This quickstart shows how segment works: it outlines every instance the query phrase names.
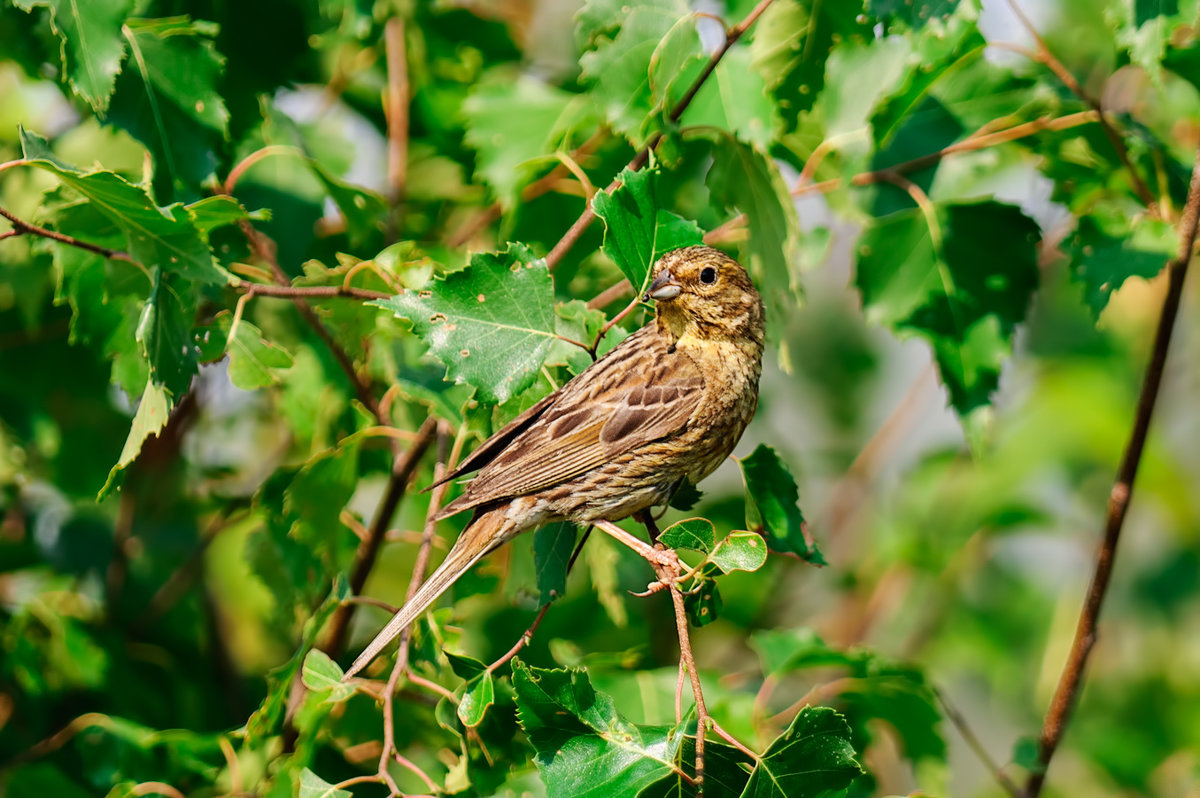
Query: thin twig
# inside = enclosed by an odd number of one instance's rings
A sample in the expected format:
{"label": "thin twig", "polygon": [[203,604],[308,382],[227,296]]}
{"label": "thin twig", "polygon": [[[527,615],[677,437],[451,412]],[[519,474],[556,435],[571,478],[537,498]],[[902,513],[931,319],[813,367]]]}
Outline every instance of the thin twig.
{"label": "thin twig", "polygon": [[10,236],[28,234],[52,240],[97,254],[109,259],[125,261],[131,263],[137,263],[128,253],[94,244],[65,234],[44,228],[21,219],[3,207],[0,207],[0,215],[7,219],[14,228]]}
{"label": "thin twig", "polygon": [[655,566],[661,581],[667,583],[674,609],[681,660],[689,675],[697,713],[697,726],[695,744],[694,778],[698,796],[703,796],[704,791],[705,749],[706,728],[710,720],[705,701],[691,645],[686,610],[682,594],[675,581],[678,576],[678,564],[674,572],[667,566]]}
{"label": "thin twig", "polygon": [[602,292],[591,300],[587,302],[588,309],[602,309],[613,302],[629,294],[633,289],[631,284],[628,279],[623,279]]}
{"label": "thin twig", "polygon": [[[672,124],[678,122],[704,83],[711,75],[726,53],[769,6],[773,0],[761,0],[744,19],[726,31],[725,41],[712,53],[704,68],[670,112],[669,119]],[[591,202],[586,202],[582,213],[546,256],[547,267],[552,270],[581,237],[595,217]],[[651,151],[656,147],[663,135],[661,131],[656,131],[625,168],[636,172],[648,163]],[[614,179],[605,190],[611,192],[620,185],[619,179]]]}
{"label": "thin twig", "polygon": [[232,284],[235,289],[261,297],[300,299],[307,298],[326,298],[343,297],[366,301],[387,298],[393,295],[387,293],[341,285],[337,286],[302,286],[254,283],[247,281],[239,281]]}
{"label": "thin twig", "polygon": [[[934,152],[888,167],[857,174],[848,179],[837,177],[814,183],[806,182],[815,169],[806,168],[790,190],[791,196],[798,197],[813,193],[828,193],[847,185],[861,187],[892,180],[897,176],[927,168],[954,154],[977,151],[1024,138],[1041,132],[1062,130],[1099,121],[1100,115],[1093,109],[1055,118],[1040,118],[997,131],[990,130],[987,125],[970,136]],[[714,244],[733,239],[738,226],[745,222],[745,214],[740,214],[704,235],[705,243]],[[817,158],[817,150],[809,160]]]}
{"label": "thin twig", "polygon": [[531,641],[534,633],[544,618],[551,604],[547,603],[542,605],[534,620],[513,646],[507,652],[494,662],[487,666],[486,671],[492,673],[513,658]]}
{"label": "thin twig", "polygon": [[1178,312],[1186,273],[1194,251],[1200,219],[1200,150],[1193,167],[1188,195],[1179,226],[1179,246],[1176,257],[1167,264],[1168,284],[1137,406],[1132,430],[1109,497],[1103,538],[1086,598],[1081,611],[1071,649],[1045,717],[1039,743],[1038,767],[1030,774],[1025,791],[1026,798],[1037,798],[1041,791],[1049,764],[1061,740],[1081,687],[1086,666],[1097,636],[1097,621],[1111,578],[1117,546],[1132,494],[1133,487],[1161,383],[1173,328]]}
{"label": "thin twig", "polygon": [[[387,487],[374,516],[367,539],[359,545],[351,571],[349,586],[352,594],[360,594],[375,563],[389,526],[401,499],[406,491],[423,455],[433,442],[438,424],[431,415],[418,430],[417,437],[395,462]],[[335,659],[342,653],[351,619],[356,605],[347,603],[338,607],[330,623],[330,631],[323,650]]]}
{"label": "thin twig", "polygon": [[970,727],[965,718],[948,700],[943,692],[935,687],[933,691],[935,696],[941,705],[945,714],[958,730],[960,734],[979,760],[989,771],[997,783],[1013,798],[1021,798],[1020,789],[989,754],[978,737]]}
{"label": "thin twig", "polygon": [[1133,187],[1139,198],[1153,215],[1159,215],[1156,199],[1145,182],[1132,164],[1121,134],[1107,117],[1099,99],[1089,94],[1059,59],[1055,56],[1028,17],[1020,7],[1016,0],[1008,0],[1009,5],[1038,47],[1033,59],[1050,69],[1068,89],[1097,113],[1101,127],[1133,183]]}
{"label": "thin twig", "polygon": [[[300,297],[294,297],[292,301],[296,309],[325,345],[350,381],[356,397],[382,423],[388,423],[381,416],[378,403],[366,381],[361,378],[347,352],[333,337],[312,308]],[[277,260],[273,242],[253,226],[249,220],[243,219],[237,222],[252,250],[269,268],[276,283],[281,286],[290,286],[290,279]]]}
{"label": "thin twig", "polygon": [[396,213],[406,194],[409,129],[409,78],[407,60],[405,20],[399,16],[394,16],[387,21],[384,31],[388,81],[385,98],[385,103],[388,143],[387,178],[389,204],[392,210],[389,216],[389,241],[395,238],[397,223]]}
{"label": "thin twig", "polygon": [[597,357],[598,348],[604,338],[611,328],[627,316],[640,305],[641,298],[635,296],[631,302],[604,325],[597,333],[591,345],[583,347],[589,352],[594,362]]}

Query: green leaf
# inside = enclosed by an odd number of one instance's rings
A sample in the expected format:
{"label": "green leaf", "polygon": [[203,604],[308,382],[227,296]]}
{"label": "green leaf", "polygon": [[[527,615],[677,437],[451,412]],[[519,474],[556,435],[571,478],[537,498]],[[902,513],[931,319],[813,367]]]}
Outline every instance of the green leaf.
{"label": "green leaf", "polygon": [[914,30],[919,30],[930,21],[936,19],[943,19],[953,13],[959,5],[960,0],[893,0],[868,0],[867,7],[870,14],[886,21],[901,20]]}
{"label": "green leaf", "polygon": [[556,522],[537,529],[534,534],[534,557],[538,588],[540,594],[539,603],[545,605],[564,595],[566,591],[567,567],[576,542],[576,526],[568,522]]}
{"label": "green leaf", "polygon": [[854,758],[854,750],[850,742],[851,731],[844,718],[832,709],[805,707],[797,716],[787,730],[774,741],[756,765],[742,794],[743,798],[827,798],[843,794],[863,770]]}
{"label": "green leaf", "polygon": [[785,319],[803,297],[798,272],[799,221],[789,192],[773,160],[753,147],[726,136],[719,136],[714,144],[713,163],[706,180],[715,201],[724,207],[741,211],[747,218],[748,234],[739,248],[741,261],[748,270],[767,305],[770,318]]}
{"label": "green leaf", "polygon": [[793,476],[771,447],[761,444],[752,454],[739,461],[747,490],[747,516],[753,510],[759,523],[747,523],[752,529],[760,527],[768,545],[774,551],[794,554],[814,564],[826,564],[815,544],[810,547],[804,533],[804,518],[798,503],[798,490]]}
{"label": "green leaf", "polygon": [[303,662],[302,677],[304,685],[314,692],[327,694],[321,700],[327,703],[338,703],[346,700],[353,695],[356,689],[353,685],[343,681],[344,672],[326,653],[318,649],[309,651]]}
{"label": "green leaf", "polygon": [[751,52],[746,46],[735,46],[726,53],[710,77],[703,84],[681,119],[680,124],[685,127],[708,126],[732,132],[739,140],[764,150],[771,145],[774,107],[767,95],[765,84],[760,73],[751,67]]}
{"label": "green leaf", "polygon": [[861,657],[855,654],[848,654],[831,647],[810,628],[799,628],[782,630],[760,630],[751,635],[750,644],[759,655],[765,675],[778,676],[797,669],[811,667],[851,665],[860,661]]}
{"label": "green leaf", "polygon": [[873,41],[869,20],[862,13],[862,3],[803,3],[798,0],[776,0],[765,11],[755,27],[754,38],[751,44],[752,64],[762,75],[768,90],[775,101],[784,131],[794,130],[798,126],[800,114],[812,108],[825,83],[825,63],[835,43],[853,37]]}
{"label": "green leaf", "polygon": [[735,531],[717,543],[707,560],[727,574],[738,570],[752,572],[758,570],[767,560],[767,547],[762,537],[755,532],[743,531]]}
{"label": "green leaf", "polygon": [[593,210],[605,223],[604,251],[617,265],[639,295],[643,293],[649,282],[652,266],[664,253],[679,248],[703,243],[703,233],[697,225],[659,207],[654,190],[658,177],[657,170],[630,171],[626,169],[618,176],[621,183],[612,193],[600,192],[593,199]]}
{"label": "green leaf", "polygon": [[473,679],[486,671],[486,664],[475,658],[459,654],[449,651],[445,651],[444,653],[451,666],[451,668],[458,677],[467,680]]}
{"label": "green leaf", "polygon": [[[579,14],[581,38],[590,39],[591,48],[580,57],[583,79],[594,84],[592,92],[613,129],[625,135],[635,147],[643,145],[649,134],[651,120],[657,113],[670,108],[678,91],[679,77],[700,59],[700,43],[687,5],[681,0],[654,0],[619,6],[603,0],[589,3]],[[586,26],[602,18],[610,26],[617,25],[616,35],[600,35]]]}
{"label": "green leaf", "polygon": [[1120,217],[1107,222],[1091,215],[1079,218],[1078,227],[1064,248],[1070,253],[1071,272],[1073,279],[1083,284],[1086,301],[1097,319],[1106,306],[1113,292],[1117,290],[1131,277],[1152,278],[1160,272],[1168,260],[1175,256],[1178,246],[1178,236],[1169,222],[1144,216],[1131,218]]}
{"label": "green leaf", "polygon": [[541,158],[554,148],[555,140],[569,128],[582,107],[576,100],[577,96],[535,78],[524,72],[515,74],[508,68],[489,70],[462,105],[466,124],[465,142],[476,151],[476,175],[488,183],[500,200],[509,205],[516,200],[518,190],[535,172],[533,160]]}
{"label": "green leaf", "polygon": [[355,549],[340,519],[342,510],[349,502],[355,491],[360,477],[358,464],[359,448],[357,440],[344,438],[338,445],[325,450],[312,457],[296,475],[286,489],[283,499],[283,512],[290,522],[289,535],[312,551],[330,557],[329,567],[333,572],[347,564],[340,561]]}
{"label": "green leaf", "polygon": [[185,206],[194,225],[203,235],[207,235],[216,228],[237,223],[246,218],[263,218],[263,212],[248,213],[236,199],[226,195],[219,195],[200,199]]}
{"label": "green leaf", "polygon": [[214,47],[217,26],[182,16],[153,19],[129,20],[124,33],[131,55],[117,84],[108,121],[124,129],[147,146],[155,158],[155,186],[159,196],[166,198],[178,192],[196,196],[202,183],[213,176],[217,163],[217,152],[228,131],[229,115],[219,87],[225,61]]}
{"label": "green leaf", "polygon": [[531,386],[556,336],[552,281],[543,260],[535,258],[525,246],[511,242],[505,253],[474,255],[468,268],[435,281],[429,291],[409,292],[372,303],[411,321],[417,334],[429,345],[430,352],[447,366],[447,376],[475,386],[480,400],[501,404]]}
{"label": "green leaf", "polygon": [[337,788],[325,781],[306,767],[300,773],[298,798],[353,798],[352,793],[348,790]]}
{"label": "green leaf", "polygon": [[674,549],[682,548],[694,550],[707,554],[713,549],[715,537],[715,528],[711,521],[701,518],[682,520],[662,531],[658,539],[664,546]]}
{"label": "green leaf", "polygon": [[703,493],[689,480],[685,478],[681,482],[679,486],[671,497],[669,504],[671,508],[686,512],[691,511],[703,497]]}
{"label": "green leaf", "polygon": [[193,341],[192,326],[196,303],[193,286],[185,280],[162,270],[156,270],[154,287],[143,309],[137,328],[136,337],[149,364],[152,379],[176,396],[185,394],[197,369],[198,353]]}
{"label": "green leaf", "polygon": [[112,468],[104,485],[97,496],[97,501],[101,500],[120,485],[124,471],[136,458],[146,440],[152,435],[157,436],[168,422],[172,405],[171,399],[163,386],[149,379],[132,423],[130,431],[116,465]]}
{"label": "green leaf", "polygon": [[196,331],[197,344],[201,350],[200,358],[206,362],[216,360],[227,351],[230,357],[229,374],[232,384],[244,390],[253,390],[277,384],[280,378],[278,372],[288,369],[295,363],[291,354],[281,347],[263,338],[260,329],[244,319],[239,320],[237,328],[232,330],[232,314],[228,311],[221,311],[214,319],[214,323]]}
{"label": "green leaf", "polygon": [[464,725],[470,728],[477,727],[484,719],[487,709],[495,702],[495,694],[493,680],[490,672],[485,671],[467,682],[457,707],[457,716]]}
{"label": "green leaf", "polygon": [[[754,761],[740,750],[713,739],[706,739],[704,759],[705,795],[738,796],[744,790]],[[638,798],[694,798],[697,793],[696,787],[681,777],[679,773],[673,773],[638,793]],[[689,731],[684,737],[676,758],[677,767],[689,776],[694,776],[695,748],[695,716],[685,719],[683,724],[677,728],[676,733],[683,734],[683,728],[688,727]]]}
{"label": "green leaf", "polygon": [[536,760],[548,793],[559,798],[636,796],[641,789],[669,774],[680,740],[668,728],[635,726],[617,712],[612,697],[595,690],[583,670],[550,670],[531,667],[516,659],[513,663],[513,681],[519,721],[537,752]]}
{"label": "green leaf", "polygon": [[60,40],[62,70],[73,91],[97,112],[103,112],[108,106],[110,96],[125,53],[125,46],[122,36],[122,26],[133,7],[133,0],[113,0],[109,2],[79,2],[75,0],[13,0],[16,6],[27,12],[37,5],[49,8],[51,27]]}
{"label": "green leaf", "polygon": [[380,233],[388,211],[387,201],[376,192],[350,183],[336,176],[315,158],[305,158],[306,162],[338,208],[346,222],[348,239],[352,247],[361,247],[374,236]]}
{"label": "green leaf", "polygon": [[33,165],[53,174],[62,182],[86,198],[98,212],[110,219],[127,236],[129,256],[149,269],[156,266],[191,280],[220,285],[228,282],[228,274],[215,266],[211,251],[184,206],[177,203],[165,208],[159,207],[142,187],[133,185],[114,173],[103,171],[84,173],[64,163],[55,157],[43,139],[22,129],[21,140],[24,157]]}
{"label": "green leaf", "polygon": [[719,616],[723,603],[718,586],[715,579],[705,577],[698,580],[694,590],[689,591],[684,597],[685,610],[691,624],[699,628],[704,626],[716,620]]}
{"label": "green leaf", "polygon": [[920,210],[901,211],[876,220],[860,239],[856,279],[868,317],[900,331],[917,333],[931,342],[942,378],[949,391],[951,403],[962,416],[987,402],[998,383],[1000,366],[1009,354],[1014,326],[1025,319],[1029,300],[1038,283],[1036,251],[1038,227],[1015,207],[994,202],[943,206],[938,210],[937,222],[942,241],[937,248],[927,220]]}

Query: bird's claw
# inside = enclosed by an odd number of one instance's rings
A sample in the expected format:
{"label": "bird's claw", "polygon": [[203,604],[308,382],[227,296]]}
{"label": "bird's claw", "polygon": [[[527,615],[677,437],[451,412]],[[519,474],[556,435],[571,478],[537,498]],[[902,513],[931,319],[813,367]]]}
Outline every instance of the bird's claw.
{"label": "bird's claw", "polygon": [[668,587],[667,583],[661,580],[657,580],[657,581],[650,583],[645,591],[639,592],[630,591],[630,594],[635,597],[648,597]]}

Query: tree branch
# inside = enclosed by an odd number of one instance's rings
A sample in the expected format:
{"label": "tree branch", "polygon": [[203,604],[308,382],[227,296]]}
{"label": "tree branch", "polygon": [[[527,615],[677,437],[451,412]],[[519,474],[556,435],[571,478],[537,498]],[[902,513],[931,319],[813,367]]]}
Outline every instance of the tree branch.
{"label": "tree branch", "polygon": [[[671,123],[677,123],[704,83],[713,72],[726,53],[769,6],[773,0],[761,0],[742,21],[727,30],[724,42],[713,52],[703,70],[692,83],[678,103],[672,109],[668,117]],[[586,202],[582,213],[546,256],[547,267],[552,270],[581,237],[595,217],[591,202]],[[636,171],[648,164],[650,154],[664,135],[659,131],[654,133],[625,168]],[[620,185],[619,179],[614,179],[605,190],[611,192]]]}
{"label": "tree branch", "polygon": [[1089,656],[1096,641],[1098,617],[1111,579],[1116,551],[1161,383],[1173,328],[1181,300],[1183,285],[1195,245],[1200,218],[1200,151],[1194,164],[1188,195],[1179,226],[1179,247],[1176,257],[1167,264],[1168,284],[1137,406],[1132,430],[1110,494],[1102,542],[1097,557],[1094,571],[1069,654],[1043,723],[1039,744],[1038,768],[1031,773],[1025,789],[1026,798],[1037,798],[1041,791],[1048,767],[1063,736],[1081,688]]}
{"label": "tree branch", "polygon": [[[359,545],[351,571],[349,586],[352,594],[360,594],[373,567],[395,512],[424,454],[434,440],[438,424],[436,419],[430,416],[418,430],[417,436],[404,453],[396,459],[389,482],[371,525],[368,537]],[[350,622],[357,606],[352,603],[343,603],[336,611],[330,623],[330,630],[323,650],[335,660],[343,651]]]}
{"label": "tree branch", "polygon": [[118,260],[135,263],[131,256],[125,252],[90,243],[62,233],[47,229],[23,220],[4,208],[0,206],[0,214],[11,223],[14,229],[9,233],[4,234],[0,239],[28,234],[52,240],[97,254],[109,259]]}
{"label": "tree branch", "polygon": [[388,82],[385,95],[385,105],[388,143],[387,180],[390,211],[388,224],[389,230],[389,239],[394,239],[397,226],[396,211],[406,192],[409,128],[409,80],[407,58],[405,20],[398,15],[387,20],[384,31]]}
{"label": "tree branch", "polygon": [[257,283],[246,281],[238,281],[232,285],[238,290],[254,296],[297,299],[343,297],[366,301],[389,298],[392,294],[344,285],[334,286],[301,286]]}
{"label": "tree branch", "polygon": [[1156,199],[1131,162],[1122,137],[1114,125],[1106,116],[1100,100],[1088,93],[1066,67],[1052,52],[1033,24],[1020,7],[1016,0],[1008,0],[1009,5],[1036,44],[1037,49],[1033,56],[1034,60],[1050,69],[1069,90],[1097,113],[1099,123],[1132,181],[1135,192],[1146,207],[1155,215],[1159,215]]}

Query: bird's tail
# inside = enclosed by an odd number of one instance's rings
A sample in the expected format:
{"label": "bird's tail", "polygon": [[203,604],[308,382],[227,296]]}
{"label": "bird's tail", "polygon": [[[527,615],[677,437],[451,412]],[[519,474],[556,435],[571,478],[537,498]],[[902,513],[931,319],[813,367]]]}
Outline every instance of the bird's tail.
{"label": "bird's tail", "polygon": [[506,527],[511,523],[505,518],[504,507],[484,513],[473,520],[461,534],[445,559],[437,569],[418,589],[359,655],[345,674],[344,679],[349,679],[365,667],[394,639],[398,636],[454,583],[464,573],[484,556],[508,538]]}

